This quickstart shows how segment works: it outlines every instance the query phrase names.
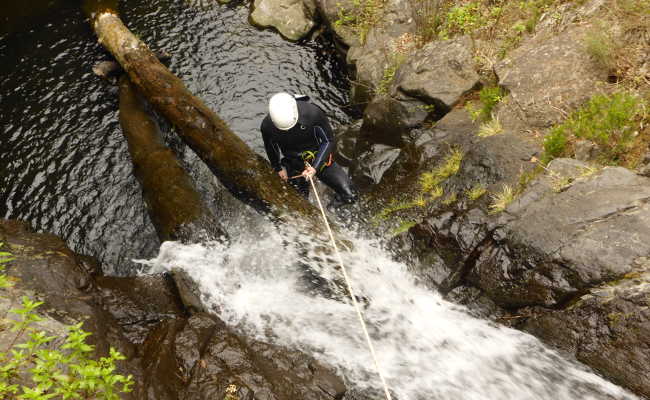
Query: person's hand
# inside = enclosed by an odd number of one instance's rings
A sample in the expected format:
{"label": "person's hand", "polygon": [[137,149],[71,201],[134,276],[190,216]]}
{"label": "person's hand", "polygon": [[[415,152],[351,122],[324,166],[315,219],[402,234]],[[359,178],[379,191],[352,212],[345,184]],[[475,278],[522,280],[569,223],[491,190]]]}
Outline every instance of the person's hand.
{"label": "person's hand", "polygon": [[278,174],[283,181],[287,181],[288,179],[287,171],[285,169],[281,169],[283,170],[278,171]]}
{"label": "person's hand", "polygon": [[301,175],[302,176],[307,180],[308,179],[312,177],[316,174],[316,170],[312,167],[307,165]]}

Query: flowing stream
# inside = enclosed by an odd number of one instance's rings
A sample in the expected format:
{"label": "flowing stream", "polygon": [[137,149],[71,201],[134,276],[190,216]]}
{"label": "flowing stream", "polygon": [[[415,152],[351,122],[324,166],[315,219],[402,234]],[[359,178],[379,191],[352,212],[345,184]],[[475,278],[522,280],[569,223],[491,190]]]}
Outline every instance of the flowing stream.
{"label": "flowing stream", "polygon": [[[635,399],[633,395],[601,378],[577,363],[566,360],[547,348],[530,335],[471,316],[465,308],[445,301],[437,294],[419,285],[404,264],[394,261],[379,243],[356,237],[353,251],[342,254],[358,296],[364,299],[365,313],[379,358],[391,390],[402,400],[463,399],[467,400],[588,399]],[[183,269],[199,283],[204,302],[212,307],[226,322],[246,335],[301,350],[335,367],[352,386],[373,391],[373,398],[382,398],[380,382],[376,374],[352,305],[344,299],[344,291],[319,293],[313,290],[325,281],[337,281],[339,274],[329,256],[323,254],[322,243],[315,243],[298,235],[258,229],[256,234],[242,234],[227,248],[218,243],[184,245],[174,242],[165,242],[156,258],[144,262],[152,273],[177,268]]]}

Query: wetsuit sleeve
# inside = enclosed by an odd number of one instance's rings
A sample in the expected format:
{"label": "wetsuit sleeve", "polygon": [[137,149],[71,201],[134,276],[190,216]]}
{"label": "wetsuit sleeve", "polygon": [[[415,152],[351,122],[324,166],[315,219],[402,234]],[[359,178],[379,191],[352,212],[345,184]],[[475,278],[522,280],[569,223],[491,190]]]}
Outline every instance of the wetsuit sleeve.
{"label": "wetsuit sleeve", "polygon": [[316,158],[312,166],[318,172],[322,166],[328,162],[330,156],[335,148],[335,142],[333,133],[325,115],[321,111],[321,115],[317,124],[314,125],[314,134],[316,139],[319,144],[319,147]]}
{"label": "wetsuit sleeve", "polygon": [[282,170],[282,166],[280,162],[281,156],[280,152],[279,145],[271,139],[271,133],[265,128],[265,124],[263,122],[260,129],[261,131],[263,140],[267,156],[270,162],[272,167],[276,172]]}

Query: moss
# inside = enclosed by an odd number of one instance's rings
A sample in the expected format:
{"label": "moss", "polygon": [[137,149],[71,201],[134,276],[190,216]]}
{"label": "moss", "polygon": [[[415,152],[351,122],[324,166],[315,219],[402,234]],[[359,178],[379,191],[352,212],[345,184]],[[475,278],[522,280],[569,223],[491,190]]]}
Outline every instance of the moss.
{"label": "moss", "polygon": [[391,232],[392,236],[396,236],[407,231],[414,226],[417,225],[417,221],[402,221],[398,227]]}

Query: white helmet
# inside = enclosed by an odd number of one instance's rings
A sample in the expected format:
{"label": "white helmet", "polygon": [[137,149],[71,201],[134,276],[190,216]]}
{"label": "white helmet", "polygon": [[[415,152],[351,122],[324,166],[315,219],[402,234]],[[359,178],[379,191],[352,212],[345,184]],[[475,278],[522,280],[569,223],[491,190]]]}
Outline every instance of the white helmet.
{"label": "white helmet", "polygon": [[289,130],[297,123],[299,114],[298,111],[298,107],[294,96],[284,92],[280,92],[272,96],[269,101],[269,114],[274,125],[281,130]]}

